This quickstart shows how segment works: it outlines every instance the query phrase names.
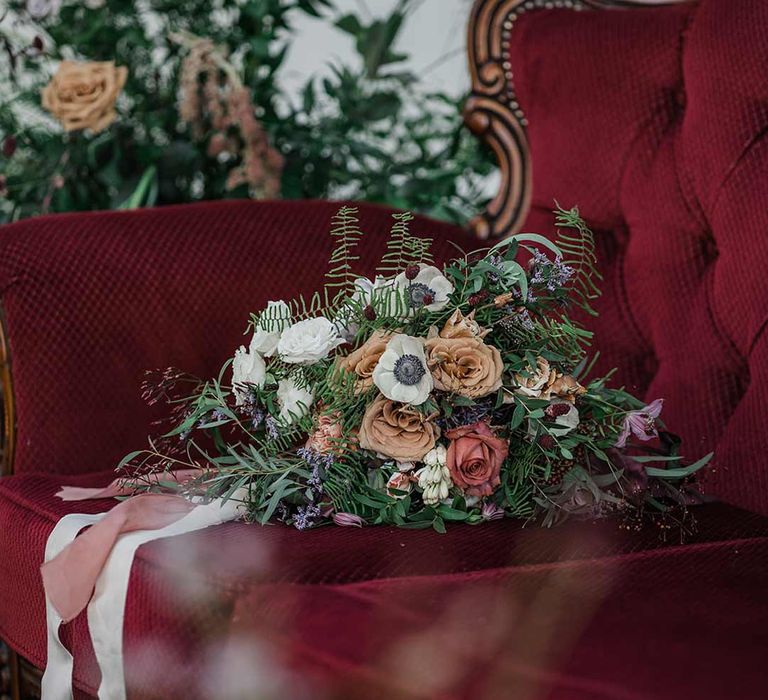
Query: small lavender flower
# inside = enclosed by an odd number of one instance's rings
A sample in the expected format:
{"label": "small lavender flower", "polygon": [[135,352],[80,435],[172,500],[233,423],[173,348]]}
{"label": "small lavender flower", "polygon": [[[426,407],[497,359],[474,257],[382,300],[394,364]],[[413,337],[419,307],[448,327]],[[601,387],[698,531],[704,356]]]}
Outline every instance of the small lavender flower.
{"label": "small lavender flower", "polygon": [[293,519],[293,524],[296,529],[301,530],[308,529],[317,523],[317,521],[321,516],[321,510],[319,506],[311,503],[310,505],[298,507]]}
{"label": "small lavender flower", "polygon": [[490,255],[487,261],[489,263],[499,271],[497,272],[488,271],[486,274],[488,281],[494,284],[498,282],[500,278],[502,273],[501,266],[504,261],[503,257],[499,255]]}
{"label": "small lavender flower", "polygon": [[439,418],[437,422],[443,430],[448,430],[467,425],[471,425],[485,418],[492,410],[492,402],[487,401],[480,401],[471,406],[458,406],[454,408],[453,412],[449,418]]}
{"label": "small lavender flower", "polygon": [[547,285],[548,291],[553,291],[564,286],[568,282],[575,272],[574,268],[568,266],[563,263],[562,258],[558,256],[555,261],[550,272],[550,276]]}
{"label": "small lavender flower", "polygon": [[271,416],[267,416],[264,421],[267,433],[271,439],[275,439],[279,438],[279,433],[277,421]]}

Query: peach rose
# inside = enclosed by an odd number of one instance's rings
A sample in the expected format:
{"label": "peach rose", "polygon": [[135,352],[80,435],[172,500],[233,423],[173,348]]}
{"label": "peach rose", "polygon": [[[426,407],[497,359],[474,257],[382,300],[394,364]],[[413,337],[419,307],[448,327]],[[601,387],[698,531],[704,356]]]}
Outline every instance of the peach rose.
{"label": "peach rose", "polygon": [[460,427],[446,432],[446,436],[451,440],[448,448],[446,463],[452,480],[466,495],[481,497],[491,495],[500,484],[500,469],[508,453],[508,444],[506,440],[496,437],[485,422],[481,421],[472,425]]}
{"label": "peach rose", "polygon": [[340,359],[340,366],[347,371],[355,374],[358,378],[355,384],[355,393],[362,393],[370,389],[373,384],[372,373],[391,338],[391,334],[381,331],[375,331],[365,343],[345,357]]}
{"label": "peach rose", "polygon": [[325,454],[338,452],[343,448],[340,443],[343,433],[338,413],[332,414],[321,414],[318,419],[316,429],[309,437],[305,445],[305,447],[321,454]]}
{"label": "peach rose", "polygon": [[422,413],[410,407],[394,402],[380,395],[367,407],[359,432],[359,446],[400,462],[418,461],[433,448],[440,433],[438,426]]}
{"label": "peach rose", "polygon": [[472,337],[442,338],[438,337],[427,340],[426,345],[428,365],[433,375],[435,387],[439,390],[451,392],[474,399],[484,397],[499,389],[502,384],[503,363],[498,349],[493,346],[485,344],[480,338]]}
{"label": "peach rose", "polygon": [[115,102],[126,81],[127,75],[127,67],[116,67],[113,62],[81,62],[65,60],[61,62],[56,73],[42,92],[42,106],[52,114],[63,126],[66,131],[89,129],[95,133],[100,132],[116,119]]}

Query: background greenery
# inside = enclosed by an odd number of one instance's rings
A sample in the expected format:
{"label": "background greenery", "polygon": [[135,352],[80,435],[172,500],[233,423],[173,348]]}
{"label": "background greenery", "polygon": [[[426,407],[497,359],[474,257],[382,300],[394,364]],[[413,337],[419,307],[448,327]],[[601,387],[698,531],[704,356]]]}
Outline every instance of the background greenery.
{"label": "background greenery", "polygon": [[[94,0],[72,2],[11,0],[0,19],[0,137],[4,141],[0,162],[0,222],[46,212],[144,206],[249,196],[246,185],[229,192],[224,184],[232,163],[208,155],[206,139],[196,141],[178,115],[180,65],[187,50],[169,39],[170,33],[184,30],[211,40],[223,49],[252,94],[257,116],[286,161],[280,188],[282,198],[345,198],[385,203],[461,223],[482,206],[482,182],[491,169],[491,158],[461,124],[461,99],[430,91],[406,68],[408,55],[395,49],[397,38],[412,9],[412,0],[401,0],[389,16],[370,20],[355,14],[340,15],[330,0]],[[128,82],[118,102],[118,119],[107,131],[94,135],[88,132],[64,133],[57,123],[40,113],[40,89],[48,82],[60,59],[109,60],[128,67]],[[346,64],[334,63],[330,76],[308,79],[298,100],[282,91],[277,77],[292,42],[291,20],[298,12],[318,16],[354,38],[358,57]]]}

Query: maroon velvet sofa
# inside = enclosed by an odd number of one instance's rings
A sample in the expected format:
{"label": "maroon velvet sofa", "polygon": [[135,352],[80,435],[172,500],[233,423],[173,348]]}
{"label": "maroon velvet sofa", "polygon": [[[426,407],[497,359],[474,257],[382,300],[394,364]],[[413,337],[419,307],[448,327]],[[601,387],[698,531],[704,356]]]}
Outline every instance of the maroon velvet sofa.
{"label": "maroon velvet sofa", "polygon": [[[655,8],[603,9],[603,2],[477,0],[468,32],[474,92],[467,105],[467,123],[497,152],[502,172],[501,193],[472,226],[478,236],[503,235],[514,230],[551,231],[553,201],[578,206],[595,231],[604,293],[594,322],[602,368],[620,367],[617,379],[648,399],[664,397],[666,423],[682,436],[691,459],[715,450],[714,466],[702,486],[713,502],[692,509],[697,524],[683,542],[675,533],[621,528],[616,521],[574,522],[547,531],[510,520],[438,533],[384,528],[295,530],[233,523],[140,548],[132,571],[125,629],[126,676],[130,698],[417,698],[688,699],[768,697],[768,477],[764,445],[768,427],[768,137],[768,4],[761,0],[707,0]],[[172,365],[210,376],[241,342],[248,312],[273,299],[318,288],[329,251],[328,223],[337,205],[321,202],[221,202],[153,210],[42,217],[0,228],[0,296],[3,312],[4,463],[9,476],[0,479],[0,639],[0,694],[33,698],[36,672],[46,664],[44,601],[39,570],[47,535],[65,512],[102,512],[110,501],[65,504],[53,497],[60,484],[105,485],[121,455],[144,444],[154,414],[141,403],[139,385],[144,369]],[[99,679],[83,615],[64,628],[62,638],[75,653],[75,683],[84,697],[95,692]],[[362,266],[371,268],[381,252],[391,215],[385,208],[360,205],[369,240]],[[473,244],[473,233],[419,218],[415,230],[435,237],[437,258]]]}

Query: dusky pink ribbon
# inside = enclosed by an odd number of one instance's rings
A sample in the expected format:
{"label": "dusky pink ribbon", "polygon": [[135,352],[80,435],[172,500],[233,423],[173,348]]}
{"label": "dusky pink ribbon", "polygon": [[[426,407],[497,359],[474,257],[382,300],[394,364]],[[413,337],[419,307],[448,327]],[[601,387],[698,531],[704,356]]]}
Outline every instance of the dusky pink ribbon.
{"label": "dusky pink ribbon", "polygon": [[126,533],[141,530],[158,530],[181,519],[194,508],[195,504],[180,496],[148,493],[135,496],[118,504],[99,521],[81,534],[52,559],[41,566],[44,587],[49,600],[65,623],[75,618],[88,604],[92,597],[95,584],[119,536]]}
{"label": "dusky pink ribbon", "polygon": [[149,485],[155,485],[163,481],[174,481],[182,484],[203,474],[205,470],[201,469],[188,469],[175,471],[151,474],[132,480],[128,478],[117,478],[105,487],[89,488],[85,487],[63,486],[56,495],[64,501],[80,501],[84,500],[114,498],[121,496],[129,496],[134,494],[136,484]]}

